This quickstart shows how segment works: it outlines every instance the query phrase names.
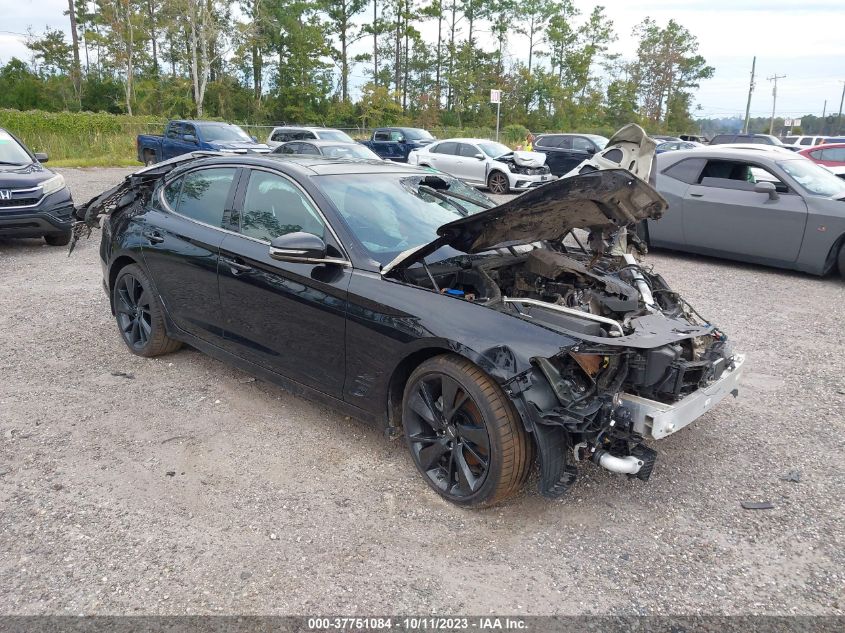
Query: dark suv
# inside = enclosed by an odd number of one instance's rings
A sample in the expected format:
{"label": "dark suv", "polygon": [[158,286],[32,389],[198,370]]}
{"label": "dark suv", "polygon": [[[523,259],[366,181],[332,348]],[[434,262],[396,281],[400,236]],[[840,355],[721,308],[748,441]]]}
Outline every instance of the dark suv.
{"label": "dark suv", "polygon": [[15,136],[0,127],[0,237],[44,237],[48,244],[58,246],[68,244],[71,236],[71,214],[73,210],[73,202],[63,177],[50,171],[41,165],[48,160],[47,154],[34,154]]}
{"label": "dark suv", "polygon": [[756,144],[779,145],[784,145],[777,137],[765,134],[740,134],[719,134],[713,137],[709,144],[712,145],[741,143],[744,144]]}
{"label": "dark suv", "polygon": [[608,139],[602,136],[589,134],[554,134],[543,134],[536,137],[533,146],[534,151],[544,153],[546,157],[546,164],[554,176],[562,176],[606,146]]}

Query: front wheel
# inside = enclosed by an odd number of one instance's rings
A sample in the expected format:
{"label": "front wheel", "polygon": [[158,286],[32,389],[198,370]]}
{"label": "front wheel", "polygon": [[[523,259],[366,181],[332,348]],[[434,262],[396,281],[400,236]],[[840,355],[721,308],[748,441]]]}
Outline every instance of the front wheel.
{"label": "front wheel", "polygon": [[481,507],[493,505],[515,494],[524,484],[533,460],[533,445],[513,407],[499,386],[485,373],[469,361],[456,355],[443,355],[425,361],[409,377],[403,396],[403,425],[407,444],[417,468],[432,488],[448,501],[464,506]]}
{"label": "front wheel", "polygon": [[843,243],[839,251],[837,264],[839,273],[841,277],[845,278],[845,243]]}
{"label": "front wheel", "polygon": [[151,166],[156,163],[156,159],[154,151],[149,150],[145,150],[143,155],[144,157],[144,162],[145,166]]}
{"label": "front wheel", "polygon": [[113,302],[116,320],[124,342],[134,354],[145,357],[153,357],[176,351],[181,346],[180,342],[168,337],[165,329],[163,307],[152,289],[152,284],[143,270],[137,265],[133,264],[121,269],[115,281],[113,289]]}
{"label": "front wheel", "polygon": [[492,171],[488,177],[487,185],[491,193],[501,195],[506,194],[510,192],[510,185],[508,177],[503,173],[499,171]]}

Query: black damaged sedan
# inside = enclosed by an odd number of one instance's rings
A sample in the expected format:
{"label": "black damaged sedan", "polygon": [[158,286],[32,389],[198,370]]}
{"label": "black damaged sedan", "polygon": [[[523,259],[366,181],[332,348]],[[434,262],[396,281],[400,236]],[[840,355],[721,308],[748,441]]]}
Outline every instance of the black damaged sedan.
{"label": "black damaged sedan", "polygon": [[71,238],[73,202],[63,177],[48,170],[41,164],[49,160],[46,154],[33,154],[19,139],[0,127],[0,237],[26,238],[43,237],[49,245],[60,246],[68,244]]}
{"label": "black damaged sedan", "polygon": [[[403,435],[414,462],[428,484],[450,502],[483,507],[505,499],[521,489],[535,460],[539,463],[541,492],[549,497],[564,493],[586,462],[647,480],[657,455],[646,443],[680,430],[735,391],[744,358],[733,353],[724,333],[701,317],[657,275],[629,255],[606,248],[622,228],[663,213],[666,203],[648,184],[622,169],[597,171],[553,182],[499,206],[451,177],[430,170],[391,163],[300,157],[201,156],[195,153],[142,170],[79,209],[81,231],[101,219],[103,280],[122,339],[133,353],[148,357],[176,351],[183,342],[265,379],[382,426],[390,436]],[[580,229],[591,230],[590,249],[585,245]]]}

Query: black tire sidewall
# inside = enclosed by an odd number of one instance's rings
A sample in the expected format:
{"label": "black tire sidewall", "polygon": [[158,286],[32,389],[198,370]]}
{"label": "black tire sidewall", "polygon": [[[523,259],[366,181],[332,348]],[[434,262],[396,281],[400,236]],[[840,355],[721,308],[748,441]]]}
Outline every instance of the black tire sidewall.
{"label": "black tire sidewall", "polygon": [[132,353],[144,357],[151,357],[159,355],[161,346],[169,340],[164,330],[163,315],[162,310],[149,278],[141,267],[136,264],[130,264],[120,270],[116,277],[112,290],[112,297],[113,305],[117,306],[119,281],[127,275],[132,275],[142,287],[142,296],[146,295],[149,299],[151,318],[151,332],[146,344],[140,348],[133,347],[126,339],[121,329],[117,314],[115,311],[115,319],[122,341]]}
{"label": "black tire sidewall", "polygon": [[420,365],[410,376],[403,395],[402,414],[404,421],[408,407],[408,396],[423,377],[444,374],[456,380],[469,395],[481,412],[482,420],[490,442],[489,467],[482,485],[474,494],[464,497],[455,497],[440,490],[422,469],[413,453],[413,447],[410,440],[407,425],[403,424],[403,431],[406,445],[416,468],[428,485],[443,498],[457,505],[464,506],[483,506],[496,495],[503,468],[503,454],[502,439],[497,431],[497,427],[491,423],[495,416],[491,403],[482,391],[479,385],[460,368],[459,364],[450,361],[450,356],[440,356],[429,360]]}

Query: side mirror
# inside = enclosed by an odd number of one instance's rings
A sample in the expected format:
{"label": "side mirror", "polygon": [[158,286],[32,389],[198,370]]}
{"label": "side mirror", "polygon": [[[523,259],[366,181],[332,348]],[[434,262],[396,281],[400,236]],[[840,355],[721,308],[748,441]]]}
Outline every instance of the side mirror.
{"label": "side mirror", "polygon": [[485,159],[485,155],[482,153],[478,153],[474,155],[475,158],[479,160],[483,160]]}
{"label": "side mirror", "polygon": [[187,134],[183,135],[183,141],[187,143],[192,143],[196,144],[197,142],[197,137],[194,135],[190,134]]}
{"label": "side mirror", "polygon": [[49,158],[48,154],[44,153],[35,153],[34,156],[37,161],[41,163],[45,163],[48,162]]}
{"label": "side mirror", "polygon": [[269,254],[271,258],[282,261],[301,262],[312,260],[322,260],[326,258],[327,246],[323,239],[313,234],[302,232],[293,232],[275,238],[270,242]]}
{"label": "side mirror", "polygon": [[779,199],[779,195],[774,184],[770,182],[764,181],[755,183],[754,187],[754,191],[758,193],[763,193],[768,194],[769,200],[775,200]]}
{"label": "side mirror", "polygon": [[258,141],[257,137],[253,136],[250,136],[251,140],[256,143],[258,142]]}

